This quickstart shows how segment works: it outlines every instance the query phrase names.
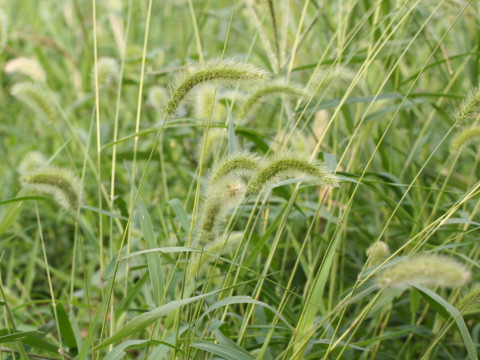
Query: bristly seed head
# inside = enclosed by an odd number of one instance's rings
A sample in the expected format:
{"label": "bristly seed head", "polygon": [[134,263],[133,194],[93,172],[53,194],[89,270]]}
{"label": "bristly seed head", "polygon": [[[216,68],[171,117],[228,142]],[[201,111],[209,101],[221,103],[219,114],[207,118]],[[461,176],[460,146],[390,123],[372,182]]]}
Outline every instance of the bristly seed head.
{"label": "bristly seed head", "polygon": [[305,175],[317,181],[320,181],[322,185],[338,186],[338,180],[336,176],[321,163],[315,163],[313,164],[294,155],[287,155],[289,154],[275,157],[265,166],[260,170],[258,172],[256,176],[250,183],[247,190],[250,193],[258,193],[267,187],[284,178],[293,177],[297,175]]}
{"label": "bristly seed head", "polygon": [[370,246],[366,251],[367,257],[368,255],[370,259],[368,263],[369,266],[372,266],[376,265],[380,263],[387,258],[390,254],[390,250],[388,244],[382,241],[378,241]]}
{"label": "bristly seed head", "polygon": [[224,177],[229,175],[236,176],[249,176],[255,173],[259,170],[262,159],[259,155],[243,151],[222,158],[216,162],[209,174],[208,178],[210,184],[214,184]]}
{"label": "bristly seed head", "polygon": [[215,239],[215,228],[221,218],[225,213],[244,199],[246,191],[246,185],[241,179],[230,176],[226,176],[210,187],[207,191],[202,209],[200,213],[200,240],[204,242],[209,242]]}
{"label": "bristly seed head", "polygon": [[18,57],[8,61],[5,65],[4,70],[7,74],[17,73],[25,75],[29,77],[35,81],[45,82],[47,77],[45,71],[40,63],[35,59],[24,57]]}
{"label": "bristly seed head", "polygon": [[406,258],[391,266],[386,268],[377,275],[377,283],[382,287],[408,288],[412,284],[433,287],[437,286],[451,288],[463,286],[467,284],[471,275],[469,270],[461,263],[456,260],[446,256],[428,253],[430,254],[421,254]]}
{"label": "bristly seed head", "polygon": [[186,72],[176,86],[172,90],[170,98],[164,111],[164,115],[166,119],[171,118],[189,93],[195,86],[213,81],[219,81],[224,85],[234,84],[240,81],[254,81],[267,77],[267,72],[247,63],[230,60],[214,60],[197,64],[190,72]]}
{"label": "bristly seed head", "polygon": [[[98,89],[104,89],[114,85],[118,78],[119,72],[119,68],[117,60],[113,58],[107,57],[102,57],[98,60],[97,65]],[[91,76],[92,80],[92,88],[95,89],[95,68],[93,68]]]}
{"label": "bristly seed head", "polygon": [[290,97],[295,97],[306,98],[310,96],[309,92],[298,85],[281,80],[277,80],[260,88],[255,92],[247,99],[242,107],[240,114],[240,118],[246,118],[252,116],[258,108],[261,102],[267,98],[273,96],[277,96],[284,95]]}
{"label": "bristly seed head", "polygon": [[11,89],[11,94],[16,98],[28,106],[34,111],[42,115],[53,122],[55,119],[57,112],[54,96],[48,87],[42,83],[22,82],[14,85]]}
{"label": "bristly seed head", "polygon": [[450,151],[452,153],[456,152],[465,146],[472,144],[477,142],[478,143],[480,139],[480,127],[470,127],[472,128],[467,128],[460,131],[460,133],[455,136],[451,142]]}
{"label": "bristly seed head", "polygon": [[471,311],[480,310],[480,284],[477,283],[469,289],[463,293],[463,294],[458,300],[456,304],[456,308],[462,313],[467,313]]}
{"label": "bristly seed head", "polygon": [[456,112],[456,119],[459,124],[463,126],[470,125],[475,122],[479,118],[480,114],[480,85],[471,90],[470,94],[466,97],[459,108]]}
{"label": "bristly seed head", "polygon": [[34,171],[47,164],[47,158],[41,153],[37,151],[31,151],[24,156],[18,168],[19,175],[24,175],[30,172]]}
{"label": "bristly seed head", "polygon": [[22,173],[20,180],[24,187],[40,193],[45,193],[53,196],[54,200],[67,211],[74,212],[82,205],[84,196],[83,193],[83,189],[81,181],[71,170],[63,168],[47,165]]}

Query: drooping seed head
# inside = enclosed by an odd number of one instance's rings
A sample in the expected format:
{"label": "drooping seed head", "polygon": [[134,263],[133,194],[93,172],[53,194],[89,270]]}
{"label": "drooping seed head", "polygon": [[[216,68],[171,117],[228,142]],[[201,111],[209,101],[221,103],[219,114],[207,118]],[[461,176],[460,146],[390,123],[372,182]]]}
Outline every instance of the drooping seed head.
{"label": "drooping seed head", "polygon": [[458,151],[469,144],[480,143],[480,127],[470,127],[472,128],[467,128],[460,131],[453,139],[451,143],[450,152],[453,153]]}
{"label": "drooping seed head", "polygon": [[51,195],[57,203],[67,211],[74,212],[83,204],[83,189],[81,181],[71,170],[63,168],[51,166],[44,166],[21,175],[20,181],[24,187],[37,192]]}
{"label": "drooping seed head", "polygon": [[473,310],[480,310],[480,284],[477,283],[469,289],[463,293],[461,297],[457,300],[456,307],[461,313],[467,313]]}
{"label": "drooping seed head", "polygon": [[212,61],[203,62],[196,65],[182,76],[175,87],[172,89],[170,98],[164,111],[164,115],[166,119],[171,118],[192,89],[199,85],[214,81],[218,81],[225,85],[235,84],[241,81],[255,81],[267,77],[267,72],[244,62],[229,60],[210,60]]}
{"label": "drooping seed head", "polygon": [[213,165],[208,177],[210,185],[214,184],[223,178],[230,175],[235,177],[246,176],[250,176],[260,170],[262,158],[258,154],[254,154],[247,151],[242,151],[222,158]]}
{"label": "drooping seed head", "polygon": [[35,112],[43,116],[51,121],[54,121],[57,113],[57,109],[54,96],[48,87],[42,83],[22,82],[14,85],[11,89],[11,93],[15,98],[28,106]]}
{"label": "drooping seed head", "polygon": [[371,266],[377,265],[387,258],[390,254],[390,250],[388,244],[382,241],[378,241],[370,246],[366,251],[367,256],[370,258],[368,265]]}
{"label": "drooping seed head", "polygon": [[168,101],[168,93],[166,89],[160,86],[154,86],[149,89],[147,100],[147,103],[158,112],[162,113],[165,108]]}
{"label": "drooping seed head", "polygon": [[461,105],[456,112],[455,116],[458,123],[463,126],[467,126],[472,124],[479,118],[480,112],[480,85],[471,90],[468,96],[464,100]]}
{"label": "drooping seed head", "polygon": [[[100,89],[107,88],[115,84],[118,78],[119,72],[119,68],[117,60],[109,57],[101,57],[97,63],[98,87]],[[91,76],[92,80],[92,88],[95,89],[95,68],[93,68]]]}
{"label": "drooping seed head", "polygon": [[204,242],[209,242],[215,239],[215,227],[228,210],[240,203],[244,199],[246,191],[246,184],[239,178],[231,176],[226,176],[213,185],[208,188],[200,214],[200,239]]}
{"label": "drooping seed head", "polygon": [[29,77],[33,80],[44,82],[46,81],[46,74],[41,64],[35,59],[24,57],[18,57],[8,61],[5,65],[4,70],[7,74],[17,73],[25,75]]}
{"label": "drooping seed head", "polygon": [[463,264],[452,258],[443,255],[433,254],[421,254],[406,258],[395,264],[386,268],[377,275],[377,283],[382,287],[406,288],[413,284],[432,287],[437,286],[451,288],[463,286],[467,284],[471,276],[470,272]]}
{"label": "drooping seed head", "polygon": [[240,114],[240,118],[247,118],[252,116],[260,106],[261,102],[271,97],[275,96],[279,96],[283,95],[289,97],[293,97],[306,98],[310,96],[310,93],[305,89],[298,85],[288,82],[282,80],[278,80],[267,84],[261,87],[250,96],[245,102],[242,107]]}
{"label": "drooping seed head", "polygon": [[38,169],[47,164],[47,158],[41,153],[37,151],[33,151],[26,154],[23,158],[18,168],[19,175],[25,175]]}
{"label": "drooping seed head", "polygon": [[250,183],[248,187],[248,193],[258,193],[267,187],[283,179],[300,175],[305,176],[319,182],[323,185],[338,186],[338,180],[336,176],[321,163],[311,163],[297,156],[286,154],[288,155],[277,156],[275,157],[259,170],[257,174]]}

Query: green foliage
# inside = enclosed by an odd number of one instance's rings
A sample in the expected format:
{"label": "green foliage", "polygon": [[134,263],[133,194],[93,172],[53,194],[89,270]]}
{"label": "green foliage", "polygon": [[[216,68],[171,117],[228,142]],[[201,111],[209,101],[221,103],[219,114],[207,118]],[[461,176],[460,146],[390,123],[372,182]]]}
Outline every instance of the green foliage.
{"label": "green foliage", "polygon": [[0,20],[0,247],[0,337],[2,358],[9,359],[249,359],[266,360],[295,359],[476,359],[480,333],[478,300],[480,199],[479,135],[480,25],[477,2],[446,1],[210,1],[82,1],[1,1]]}

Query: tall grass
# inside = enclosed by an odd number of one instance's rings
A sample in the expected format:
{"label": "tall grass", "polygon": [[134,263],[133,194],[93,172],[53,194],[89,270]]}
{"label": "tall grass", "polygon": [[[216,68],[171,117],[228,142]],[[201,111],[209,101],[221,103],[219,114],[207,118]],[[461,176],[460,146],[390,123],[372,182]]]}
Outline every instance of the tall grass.
{"label": "tall grass", "polygon": [[0,359],[150,359],[477,359],[480,344],[479,269],[480,249],[478,245],[480,175],[478,83],[480,79],[480,5],[473,1],[242,0],[0,1],[0,171]]}

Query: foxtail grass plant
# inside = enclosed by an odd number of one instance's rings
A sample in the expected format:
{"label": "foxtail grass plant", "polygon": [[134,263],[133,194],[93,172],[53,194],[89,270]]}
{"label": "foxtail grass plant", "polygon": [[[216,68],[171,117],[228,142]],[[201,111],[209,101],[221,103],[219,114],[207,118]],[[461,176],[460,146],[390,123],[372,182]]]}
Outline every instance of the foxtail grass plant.
{"label": "foxtail grass plant", "polygon": [[18,57],[8,61],[5,65],[4,69],[5,73],[10,74],[17,73],[22,74],[28,76],[31,80],[36,81],[45,82],[47,78],[45,71],[43,67],[36,59],[24,57]]}
{"label": "foxtail grass plant", "polygon": [[249,193],[258,193],[270,186],[284,179],[297,176],[307,176],[306,180],[313,180],[320,183],[321,185],[338,186],[339,183],[337,177],[323,164],[319,162],[311,163],[293,154],[273,156],[257,173],[256,175],[249,184],[247,189]]}
{"label": "foxtail grass plant", "polygon": [[469,281],[471,277],[471,272],[460,262],[447,256],[435,254],[419,254],[401,260],[397,263],[386,268],[377,275],[377,283],[382,287],[407,288],[413,284],[430,287],[443,287],[452,288],[465,286]]}
{"label": "foxtail grass plant", "polygon": [[258,89],[244,102],[240,112],[240,117],[243,118],[252,117],[258,109],[262,102],[266,101],[270,98],[276,96],[282,96],[303,98],[307,98],[311,95],[307,90],[298,85],[281,80],[277,80],[266,84]]}
{"label": "foxtail grass plant", "polygon": [[463,102],[456,112],[456,119],[459,124],[464,126],[467,125],[467,126],[479,119],[480,113],[480,85],[471,90],[469,95],[465,98]]}
{"label": "foxtail grass plant", "polygon": [[172,88],[170,97],[164,112],[165,118],[171,118],[177,112],[191,90],[200,85],[209,83],[215,80],[224,85],[235,84],[239,82],[248,82],[257,81],[265,78],[269,73],[253,65],[243,62],[232,60],[211,60],[205,62],[199,63],[194,66],[177,79],[177,83]]}
{"label": "foxtail grass plant", "polygon": [[387,243],[386,243],[382,241],[378,241],[367,248],[366,253],[366,254],[369,258],[368,265],[370,266],[374,266],[379,264],[385,260],[390,254],[390,249]]}
{"label": "foxtail grass plant", "polygon": [[478,359],[480,299],[479,292],[480,154],[477,150],[480,133],[479,59],[480,27],[477,2],[469,0],[353,1],[265,0],[165,1],[5,1],[0,1],[0,185],[0,354],[2,359],[151,360],[231,359],[268,360]]}
{"label": "foxtail grass plant", "polygon": [[225,156],[216,162],[210,171],[208,176],[207,176],[209,184],[212,185],[216,183],[227,176],[242,177],[250,177],[261,169],[262,160],[261,156],[247,151],[244,151]]}
{"label": "foxtail grass plant", "polygon": [[[119,66],[118,61],[114,59],[109,57],[103,57],[98,59],[97,68],[97,74],[98,78],[97,80],[98,88],[103,89],[108,88],[114,85],[118,79],[119,70]],[[93,84],[91,88],[95,88],[95,75],[93,70],[91,76]]]}
{"label": "foxtail grass plant", "polygon": [[28,106],[36,113],[53,122],[55,122],[58,112],[52,91],[46,85],[36,82],[22,82],[14,85],[11,89],[11,93],[14,97]]}
{"label": "foxtail grass plant", "polygon": [[471,144],[480,144],[480,127],[469,127],[471,128],[466,128],[460,131],[453,139],[450,146],[450,152],[454,153],[460,150],[464,147]]}
{"label": "foxtail grass plant", "polygon": [[480,312],[480,284],[477,283],[470,288],[465,290],[462,295],[457,301],[455,305],[456,307],[461,313]]}
{"label": "foxtail grass plant", "polygon": [[27,154],[19,167],[20,181],[23,187],[35,193],[46,194],[50,194],[60,206],[74,215],[78,209],[84,202],[84,196],[82,183],[80,179],[69,169],[49,165],[45,165],[45,157],[41,154],[37,152]]}
{"label": "foxtail grass plant", "polygon": [[244,181],[238,177],[234,176],[225,176],[210,186],[209,187],[204,198],[203,206],[200,211],[199,222],[199,238],[202,243],[207,243],[215,240],[218,227],[217,227],[227,211],[239,204],[244,199],[246,192],[246,185]]}

